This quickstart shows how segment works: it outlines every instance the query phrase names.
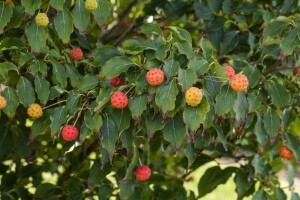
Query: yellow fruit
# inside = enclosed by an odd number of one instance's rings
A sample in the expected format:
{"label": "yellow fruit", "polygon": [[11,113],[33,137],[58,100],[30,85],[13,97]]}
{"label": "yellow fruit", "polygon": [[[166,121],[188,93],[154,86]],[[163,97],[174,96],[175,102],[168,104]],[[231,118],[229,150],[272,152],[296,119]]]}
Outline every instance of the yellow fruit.
{"label": "yellow fruit", "polygon": [[36,22],[36,23],[38,26],[42,26],[46,27],[49,23],[49,19],[45,13],[38,13],[35,18]]}
{"label": "yellow fruit", "polygon": [[242,92],[246,90],[247,90],[249,83],[248,79],[245,75],[241,74],[238,74],[234,75],[231,79],[231,87],[234,91],[238,92]]}
{"label": "yellow fruit", "polygon": [[97,9],[98,5],[98,4],[97,0],[86,0],[85,3],[85,8],[89,11],[93,11]]}
{"label": "yellow fruit", "polygon": [[6,99],[2,96],[0,96],[0,109],[4,109],[6,107],[7,103]]}
{"label": "yellow fruit", "polygon": [[201,103],[202,97],[203,95],[201,90],[195,87],[193,87],[189,88],[186,92],[185,97],[187,104],[194,107]]}
{"label": "yellow fruit", "polygon": [[41,106],[38,104],[35,103],[31,105],[30,106],[27,110],[27,113],[29,117],[36,119],[41,117],[43,113]]}

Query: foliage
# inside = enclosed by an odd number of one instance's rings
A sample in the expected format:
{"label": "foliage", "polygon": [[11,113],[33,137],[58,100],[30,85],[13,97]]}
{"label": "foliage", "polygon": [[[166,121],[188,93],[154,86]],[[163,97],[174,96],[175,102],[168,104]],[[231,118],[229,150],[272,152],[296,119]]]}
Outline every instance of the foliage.
{"label": "foliage", "polygon": [[[94,198],[107,199],[112,196],[118,196],[122,199],[196,199],[204,196],[234,175],[238,200],[250,195],[255,199],[286,199],[276,173],[283,169],[288,171],[289,188],[293,199],[299,199],[299,195],[294,192],[293,181],[300,158],[299,78],[291,72],[299,66],[300,22],[296,0],[259,1],[213,0],[178,0],[120,1],[97,0],[97,9],[90,12],[85,8],[83,0],[38,0],[34,1],[18,0],[0,1],[0,48],[1,59],[0,68],[1,94],[7,101],[7,106],[0,112],[0,150],[1,199],[77,199]],[[198,182],[199,196],[181,186],[188,180],[189,174],[204,164],[224,157],[236,160],[236,166],[223,169],[219,166],[209,168]],[[237,72],[246,75],[249,81],[248,91],[239,93],[232,90],[224,69],[229,63]],[[185,91],[192,86],[202,89],[203,97],[201,103],[195,107],[187,105],[185,99]],[[147,84],[146,72],[154,68],[161,68],[165,74],[164,84],[156,87]],[[128,107],[121,109],[112,108],[109,97],[116,91],[124,91],[129,99]],[[80,134],[75,142],[65,142],[61,136],[62,126],[75,124]],[[151,178],[145,182],[136,181],[134,171],[140,164],[149,165],[152,171]],[[29,118],[26,110],[33,102],[42,105],[43,116],[35,120]],[[279,157],[278,150],[283,144],[293,151],[294,157],[290,162]],[[46,13],[49,18],[49,26],[37,26],[35,16],[40,12]],[[79,61],[71,60],[70,50],[78,47],[84,51],[84,58]],[[109,81],[117,76],[126,81],[126,85],[112,86]],[[117,180],[117,187],[107,178],[108,174]],[[53,180],[45,182],[45,173],[51,174]]]}

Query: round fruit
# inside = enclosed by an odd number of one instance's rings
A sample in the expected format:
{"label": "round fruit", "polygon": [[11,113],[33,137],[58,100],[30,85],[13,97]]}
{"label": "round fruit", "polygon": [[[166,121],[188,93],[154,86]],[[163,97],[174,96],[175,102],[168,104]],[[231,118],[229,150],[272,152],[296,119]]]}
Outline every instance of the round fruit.
{"label": "round fruit", "polygon": [[291,160],[293,157],[293,153],[288,147],[284,146],[280,147],[280,148],[278,152],[281,157],[287,160]]}
{"label": "round fruit", "polygon": [[293,74],[294,76],[298,75],[300,71],[300,67],[298,67],[293,70]]}
{"label": "round fruit", "polygon": [[146,75],[146,78],[149,85],[153,86],[157,86],[163,83],[164,79],[164,72],[161,70],[157,68],[156,68],[149,70]]}
{"label": "round fruit", "polygon": [[0,109],[4,109],[6,107],[7,103],[6,99],[2,96],[0,96]]}
{"label": "round fruit", "polygon": [[235,74],[235,71],[231,66],[227,66],[224,68],[226,72],[226,76],[227,75],[229,79],[232,79]]}
{"label": "round fruit", "polygon": [[93,11],[97,9],[98,5],[98,4],[97,0],[86,0],[85,3],[85,8],[89,11]]}
{"label": "round fruit", "polygon": [[245,75],[241,74],[236,74],[236,76],[235,74],[231,80],[231,87],[234,91],[238,92],[242,92],[246,90],[247,90],[249,83],[248,79]]}
{"label": "round fruit", "polygon": [[39,104],[33,103],[35,104],[30,105],[28,109],[27,108],[27,113],[29,117],[36,119],[41,117],[43,113],[41,106]]}
{"label": "round fruit", "polygon": [[195,107],[196,106],[201,102],[203,95],[201,90],[195,87],[192,87],[188,89],[185,94],[185,98],[188,105]]}
{"label": "round fruit", "polygon": [[145,181],[149,179],[151,175],[151,168],[150,170],[149,166],[142,166],[138,167],[135,171],[135,175],[137,180],[141,181]]}
{"label": "round fruit", "polygon": [[63,127],[62,132],[62,136],[65,141],[71,141],[75,140],[78,136],[78,131],[76,127],[71,125],[67,125]]}
{"label": "round fruit", "polygon": [[118,91],[116,92],[114,92],[111,97],[111,103],[113,107],[121,109],[122,108],[126,107],[128,104],[128,98],[125,93]]}
{"label": "round fruit", "polygon": [[38,26],[42,26],[45,27],[49,24],[49,20],[48,16],[44,13],[38,13],[35,18],[36,23]]}
{"label": "round fruit", "polygon": [[120,80],[118,76],[117,76],[111,79],[111,85],[114,86],[120,86],[125,85],[125,81],[121,80]]}
{"label": "round fruit", "polygon": [[79,48],[75,48],[70,51],[70,56],[73,60],[77,60],[78,61],[82,59],[83,57],[83,53],[81,49]]}

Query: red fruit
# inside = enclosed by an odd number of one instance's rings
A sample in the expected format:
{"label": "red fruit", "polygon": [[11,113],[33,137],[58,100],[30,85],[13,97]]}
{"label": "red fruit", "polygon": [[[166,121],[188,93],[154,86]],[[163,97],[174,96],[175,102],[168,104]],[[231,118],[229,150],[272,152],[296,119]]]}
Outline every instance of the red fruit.
{"label": "red fruit", "polygon": [[116,92],[114,92],[111,97],[111,103],[114,108],[118,108],[121,109],[127,106],[128,104],[128,98],[125,93],[118,91]]}
{"label": "red fruit", "polygon": [[83,53],[81,49],[79,48],[75,48],[70,51],[70,56],[73,60],[77,60],[78,61],[82,59],[83,57]]}
{"label": "red fruit", "polygon": [[145,181],[149,179],[151,175],[151,168],[150,170],[149,166],[142,166],[138,167],[135,171],[135,175],[137,180],[141,181]]}
{"label": "red fruit", "polygon": [[291,160],[293,157],[293,153],[288,147],[284,146],[280,147],[280,148],[278,152],[281,157],[287,160]]}
{"label": "red fruit", "polygon": [[237,74],[233,76],[231,80],[231,87],[234,91],[239,92],[243,92],[243,91],[247,90],[249,83],[248,79],[245,75],[241,74]]}
{"label": "red fruit", "polygon": [[62,132],[62,136],[65,141],[71,141],[75,140],[78,136],[78,132],[77,128],[71,125],[67,125],[63,127]]}
{"label": "red fruit", "polygon": [[153,86],[157,86],[163,83],[164,79],[164,72],[161,70],[157,68],[156,68],[149,70],[146,75],[146,78],[149,85]]}
{"label": "red fruit", "polygon": [[294,76],[298,75],[300,71],[300,67],[298,67],[293,70],[293,74]]}
{"label": "red fruit", "polygon": [[127,22],[126,20],[121,23],[121,24],[123,28],[128,28],[129,25],[128,20]]}
{"label": "red fruit", "polygon": [[232,79],[235,74],[235,71],[231,66],[227,66],[224,68],[226,72],[226,76],[227,75],[229,79]]}
{"label": "red fruit", "polygon": [[120,80],[118,76],[117,76],[111,79],[111,85],[114,86],[120,86],[125,85],[125,81],[121,80]]}

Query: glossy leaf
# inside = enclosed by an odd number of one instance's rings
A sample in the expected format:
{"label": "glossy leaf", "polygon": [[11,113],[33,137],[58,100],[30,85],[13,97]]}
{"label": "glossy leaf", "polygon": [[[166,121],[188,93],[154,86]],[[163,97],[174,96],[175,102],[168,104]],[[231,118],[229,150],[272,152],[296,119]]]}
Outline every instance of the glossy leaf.
{"label": "glossy leaf", "polygon": [[71,12],[66,9],[65,9],[58,14],[54,19],[54,23],[55,29],[58,34],[58,36],[62,41],[62,42],[66,44],[69,43],[70,39],[70,36],[73,31],[73,18]]}
{"label": "glossy leaf", "polygon": [[19,96],[20,103],[24,105],[26,108],[30,106],[31,104],[35,103],[36,98],[35,97],[35,93],[32,85],[30,81],[24,77],[21,77],[16,87],[18,98]]}

